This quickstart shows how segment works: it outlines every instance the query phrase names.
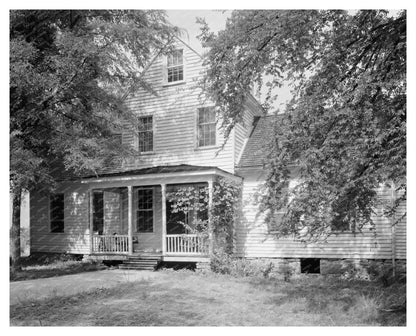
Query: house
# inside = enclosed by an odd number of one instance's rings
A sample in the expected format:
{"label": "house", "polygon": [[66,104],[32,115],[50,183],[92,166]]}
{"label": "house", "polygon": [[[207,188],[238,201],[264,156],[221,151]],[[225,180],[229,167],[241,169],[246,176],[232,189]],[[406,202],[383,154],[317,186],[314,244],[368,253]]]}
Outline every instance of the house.
{"label": "house", "polygon": [[174,53],[156,58],[144,76],[151,84],[156,94],[140,89],[128,96],[127,104],[137,115],[143,126],[136,132],[128,128],[122,135],[122,142],[136,147],[141,155],[133,157],[115,169],[104,171],[97,176],[87,176],[78,180],[62,181],[55,195],[44,195],[34,192],[30,195],[31,252],[51,252],[80,254],[99,259],[151,259],[167,261],[204,263],[209,261],[210,243],[206,238],[187,232],[177,222],[167,201],[167,193],[181,186],[207,186],[211,203],[213,184],[219,176],[243,183],[243,204],[241,221],[236,223],[234,252],[237,256],[247,258],[266,258],[277,261],[290,260],[301,272],[302,264],[315,263],[320,260],[405,259],[405,223],[401,222],[393,233],[388,219],[382,218],[377,222],[380,229],[376,237],[371,233],[354,234],[349,232],[332,237],[326,244],[305,245],[292,239],[277,239],[258,214],[258,210],[253,198],[256,189],[264,179],[264,173],[262,169],[263,149],[271,124],[271,116],[265,116],[260,104],[248,93],[242,122],[237,124],[224,145],[224,137],[215,118],[215,112],[198,85],[202,69],[202,58],[190,47],[179,40]]}

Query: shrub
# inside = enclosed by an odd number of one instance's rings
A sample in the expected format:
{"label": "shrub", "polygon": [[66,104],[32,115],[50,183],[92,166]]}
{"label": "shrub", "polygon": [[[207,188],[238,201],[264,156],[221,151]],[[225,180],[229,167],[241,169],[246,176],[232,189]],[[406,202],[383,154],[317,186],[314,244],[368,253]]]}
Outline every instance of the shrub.
{"label": "shrub", "polygon": [[228,274],[237,277],[245,277],[249,276],[258,277],[270,277],[274,268],[274,264],[270,262],[265,262],[261,260],[252,260],[241,258],[237,258],[225,253],[215,252],[211,259],[211,270],[216,273],[224,274]]}
{"label": "shrub", "polygon": [[279,266],[279,271],[283,276],[284,281],[289,282],[293,274],[293,270],[291,266],[286,263],[283,263],[283,264]]}

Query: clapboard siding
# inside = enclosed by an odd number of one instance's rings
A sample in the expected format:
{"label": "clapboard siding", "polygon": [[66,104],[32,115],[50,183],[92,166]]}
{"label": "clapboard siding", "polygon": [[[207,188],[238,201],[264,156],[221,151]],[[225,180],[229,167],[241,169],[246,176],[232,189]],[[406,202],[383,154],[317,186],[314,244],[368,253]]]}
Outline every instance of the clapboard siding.
{"label": "clapboard siding", "polygon": [[[192,50],[184,45],[178,44],[177,48],[183,49],[185,62],[185,83],[173,85],[165,85],[163,76],[164,66],[164,56],[157,58],[147,72],[144,78],[153,88],[157,95],[151,93],[140,88],[129,97],[126,106],[138,116],[153,116],[154,132],[154,149],[152,154],[143,154],[125,161],[123,165],[123,170],[135,169],[152,166],[163,165],[185,164],[205,166],[215,166],[230,172],[234,172],[234,131],[230,136],[223,149],[219,148],[225,141],[219,128],[220,122],[218,122],[217,137],[217,146],[213,148],[197,148],[197,111],[199,107],[212,105],[201,92],[198,82],[201,78],[202,66],[202,59]],[[127,124],[126,129],[122,136],[123,143],[128,144],[137,148],[137,137]]]}
{"label": "clapboard siding", "polygon": [[[243,192],[243,203],[241,224],[236,227],[236,243],[235,250],[237,255],[243,257],[262,257],[305,258],[309,257],[330,258],[363,258],[388,259],[392,257],[392,238],[391,219],[382,216],[383,208],[377,209],[377,215],[373,218],[375,225],[375,231],[365,227],[360,233],[341,233],[331,236],[324,242],[304,244],[291,238],[283,238],[277,239],[273,234],[268,232],[268,228],[263,215],[259,213],[254,195],[259,191],[258,187],[262,182],[263,174],[250,170],[237,172],[244,177]],[[404,225],[398,225],[396,229],[397,242],[396,247],[396,258],[405,258],[405,248],[403,254],[403,236],[405,232]],[[385,187],[378,190],[380,198],[389,201],[391,194],[390,188]]]}
{"label": "clapboard siding", "polygon": [[405,259],[406,257],[406,214],[406,204],[404,201],[398,209],[398,212],[396,218],[400,219],[399,220],[395,227],[395,246],[396,258],[401,259]]}
{"label": "clapboard siding", "polygon": [[234,159],[236,163],[237,164],[238,164],[238,160],[244,148],[245,143],[249,136],[253,125],[254,112],[248,109],[244,111],[242,122],[238,123],[235,127],[235,154]]}
{"label": "clapboard siding", "polygon": [[64,233],[50,233],[49,206],[49,197],[41,195],[40,193],[32,192],[30,201],[31,247],[31,252],[60,252],[84,254],[89,252],[89,240],[88,236],[89,228],[89,212],[88,191],[86,187],[79,184],[65,184],[58,187],[57,192],[64,192]]}

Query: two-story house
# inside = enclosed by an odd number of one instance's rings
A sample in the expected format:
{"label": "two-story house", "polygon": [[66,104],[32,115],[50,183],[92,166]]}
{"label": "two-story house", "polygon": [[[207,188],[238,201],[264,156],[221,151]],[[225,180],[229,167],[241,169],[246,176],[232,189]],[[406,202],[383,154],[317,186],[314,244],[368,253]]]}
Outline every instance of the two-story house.
{"label": "two-story house", "polygon": [[264,157],[263,147],[270,136],[271,116],[265,116],[260,104],[248,93],[243,122],[235,127],[225,143],[211,103],[205,98],[198,84],[202,69],[202,57],[191,48],[180,40],[175,51],[168,55],[157,58],[146,72],[146,80],[150,82],[156,94],[140,89],[128,96],[127,106],[137,114],[142,126],[138,131],[127,130],[122,135],[122,142],[134,146],[141,154],[137,157],[133,157],[116,170],[74,181],[62,182],[54,195],[48,196],[32,193],[30,198],[31,252],[56,252],[80,254],[109,259],[126,259],[130,256],[150,256],[159,260],[196,262],[209,261],[208,245],[199,235],[188,234],[176,223],[166,198],[168,192],[179,186],[195,185],[208,186],[210,200],[212,200],[212,186],[218,176],[243,182],[243,204],[241,220],[236,225],[234,253],[240,257],[252,258],[289,259],[298,263],[300,270],[303,263],[332,259],[405,259],[405,222],[401,223],[392,231],[389,219],[381,216],[377,222],[380,229],[377,235],[367,232],[359,234],[347,232],[331,237],[328,242],[305,245],[293,239],[277,239],[259,215],[253,195],[264,179],[262,164]]}

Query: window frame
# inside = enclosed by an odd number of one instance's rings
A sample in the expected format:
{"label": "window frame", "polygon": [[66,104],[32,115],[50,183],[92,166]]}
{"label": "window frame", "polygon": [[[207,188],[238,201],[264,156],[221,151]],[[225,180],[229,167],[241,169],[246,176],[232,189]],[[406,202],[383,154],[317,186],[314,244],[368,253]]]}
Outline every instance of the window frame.
{"label": "window frame", "polygon": [[[205,149],[216,148],[218,141],[217,143],[218,136],[217,127],[216,112],[214,107],[198,107],[196,113],[196,149]],[[200,125],[211,125],[213,124],[215,129],[215,133],[214,144],[204,145],[200,145]],[[209,110],[213,111],[215,120],[214,122],[210,122],[200,123],[200,111],[202,110]]]}
{"label": "window frame", "polygon": [[340,229],[335,227],[334,224],[336,221],[335,219],[331,221],[330,226],[330,230],[332,234],[345,234],[356,233],[356,232],[351,222],[345,223],[348,224],[348,228],[344,230]]}
{"label": "window frame", "polygon": [[[151,124],[152,122],[151,129],[145,130],[143,130],[137,129],[137,149],[139,153],[144,154],[153,154],[155,145],[154,140],[155,139],[154,137],[155,131],[154,133],[155,128],[154,123],[154,116],[152,115],[144,115],[138,117],[139,121],[139,123],[142,123],[140,119],[151,118]],[[145,151],[141,151],[140,144],[141,139],[140,141],[141,136],[139,135],[147,133],[151,133],[152,144],[151,149],[152,150]]]}
{"label": "window frame", "polygon": [[[137,188],[135,192],[136,200],[134,208],[135,210],[135,230],[137,234],[151,234],[155,233],[155,188],[151,187],[139,187],[141,188]],[[150,231],[140,231],[139,228],[139,211],[151,212],[152,216],[152,230]],[[152,200],[152,208],[150,209],[140,209],[139,206],[139,192],[144,190],[151,190]]]}
{"label": "window frame", "polygon": [[[54,193],[49,196],[49,207],[48,211],[49,217],[49,233],[56,234],[61,234],[65,233],[65,193]],[[55,231],[54,232],[52,223],[53,219],[52,212],[53,207],[52,205],[53,201],[52,198],[55,197],[59,197],[57,196],[62,196],[62,207],[63,205],[62,212],[62,231]]]}
{"label": "window frame", "polygon": [[[163,76],[162,74],[163,80],[163,86],[172,86],[182,84],[186,82],[186,70],[185,53],[183,48],[177,48],[172,51],[166,55],[163,56],[162,68]],[[169,69],[174,67],[178,67],[180,65],[168,66],[168,59],[171,54],[178,51],[182,51],[182,78],[183,79],[170,82],[168,81],[169,77],[168,75]]]}

